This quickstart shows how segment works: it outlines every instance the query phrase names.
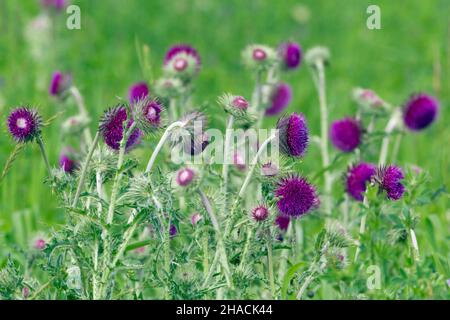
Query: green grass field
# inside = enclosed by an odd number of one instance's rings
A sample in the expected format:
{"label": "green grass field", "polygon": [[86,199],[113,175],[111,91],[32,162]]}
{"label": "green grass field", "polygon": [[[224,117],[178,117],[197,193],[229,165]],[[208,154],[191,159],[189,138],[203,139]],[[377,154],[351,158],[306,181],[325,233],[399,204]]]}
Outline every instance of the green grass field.
{"label": "green grass field", "polygon": [[[355,114],[357,106],[351,99],[351,88],[358,86],[373,89],[393,105],[401,105],[412,93],[424,91],[437,96],[442,104],[438,122],[424,132],[405,135],[397,159],[398,165],[414,164],[430,172],[432,190],[450,185],[450,116],[448,109],[450,98],[450,4],[448,0],[415,1],[366,0],[326,1],[312,0],[306,1],[288,0],[278,1],[236,0],[216,1],[108,0],[102,1],[72,0],[81,7],[82,21],[81,30],[68,30],[65,26],[66,13],[54,17],[55,26],[40,59],[33,58],[25,33],[26,24],[41,11],[38,1],[1,0],[0,7],[0,169],[4,165],[15,145],[5,129],[5,120],[11,107],[30,104],[37,107],[46,119],[62,110],[60,103],[49,96],[48,85],[52,72],[57,69],[70,71],[85,100],[93,119],[97,119],[104,109],[117,103],[117,96],[126,98],[129,85],[144,78],[137,56],[136,41],[147,44],[151,51],[152,72],[155,78],[161,74],[161,65],[166,50],[174,43],[189,43],[197,48],[202,58],[202,70],[195,82],[194,104],[206,104],[211,127],[223,128],[224,120],[215,99],[225,91],[250,96],[254,85],[253,78],[241,63],[241,50],[249,43],[263,43],[273,46],[290,39],[298,41],[304,50],[317,44],[327,46],[331,53],[331,62],[327,72],[327,89],[331,120]],[[0,186],[0,266],[9,252],[26,247],[37,232],[45,232],[63,222],[65,218],[49,188],[43,184],[45,168],[36,145],[29,145],[18,158]],[[443,193],[436,202],[419,209],[420,220],[417,235],[423,254],[434,252],[449,260],[450,254],[450,203],[448,193]],[[311,133],[318,135],[320,128],[318,97],[305,64],[299,69],[282,76],[294,88],[294,98],[287,112],[300,111],[307,115]],[[58,119],[43,133],[51,163],[56,166],[60,149],[71,141],[61,141]],[[369,30],[366,26],[366,7],[375,3],[381,7],[382,30]],[[317,168],[320,158],[319,150],[312,146],[300,169],[306,173]],[[152,151],[141,148],[134,152],[144,165]],[[274,127],[276,118],[264,119],[264,127]],[[69,99],[69,112],[77,109]]]}

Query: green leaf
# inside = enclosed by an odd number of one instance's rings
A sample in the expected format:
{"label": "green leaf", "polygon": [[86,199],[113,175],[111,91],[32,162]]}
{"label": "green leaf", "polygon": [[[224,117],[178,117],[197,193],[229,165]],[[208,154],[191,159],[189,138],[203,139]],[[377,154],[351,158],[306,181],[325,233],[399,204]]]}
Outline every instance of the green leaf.
{"label": "green leaf", "polygon": [[283,278],[283,282],[281,290],[281,298],[284,300],[288,299],[287,298],[287,291],[289,287],[290,283],[292,279],[300,268],[306,265],[306,263],[304,262],[300,262],[290,267]]}

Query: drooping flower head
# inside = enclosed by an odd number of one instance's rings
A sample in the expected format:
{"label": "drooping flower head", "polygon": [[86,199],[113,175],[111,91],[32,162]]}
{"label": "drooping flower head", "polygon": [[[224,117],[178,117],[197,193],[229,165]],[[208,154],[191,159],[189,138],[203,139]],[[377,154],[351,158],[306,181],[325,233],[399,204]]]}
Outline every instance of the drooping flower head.
{"label": "drooping flower head", "polygon": [[181,77],[187,79],[192,77],[197,74],[200,69],[201,65],[201,60],[197,50],[189,45],[185,44],[182,44],[171,47],[168,51],[164,59],[164,68],[166,72],[173,75]]}
{"label": "drooping flower head", "polygon": [[343,152],[350,152],[357,148],[360,145],[361,141],[362,130],[360,124],[357,120],[353,118],[348,117],[343,119],[334,121],[331,125],[330,133],[330,137],[333,144],[336,148]]}
{"label": "drooping flower head", "polygon": [[252,209],[251,213],[252,217],[256,222],[260,222],[264,221],[268,218],[269,214],[269,211],[267,207],[263,205],[260,205]]}
{"label": "drooping flower head", "polygon": [[271,104],[265,111],[265,115],[270,116],[277,115],[284,111],[291,101],[292,99],[292,89],[288,84],[284,83],[279,83],[281,84],[276,85],[273,90],[270,96],[270,100]]}
{"label": "drooping flower head", "polygon": [[69,147],[62,150],[60,154],[59,161],[59,165],[62,170],[67,173],[73,173],[77,166],[78,166],[78,162],[75,157],[74,155],[74,151],[73,149]]}
{"label": "drooping flower head", "polygon": [[301,48],[299,44],[294,42],[288,42],[281,44],[278,49],[279,54],[283,62],[285,69],[293,69],[297,68],[300,64],[301,63],[302,53]]}
{"label": "drooping flower head", "polygon": [[308,135],[308,129],[305,117],[302,113],[297,113],[293,112],[290,116],[280,118],[277,124],[277,128],[279,131],[279,136],[280,150],[285,154],[292,157],[303,157],[307,149],[309,140]]}
{"label": "drooping flower head", "polygon": [[72,84],[72,78],[70,74],[63,73],[59,71],[55,71],[52,76],[49,88],[49,91],[50,95],[59,97],[63,97],[64,95],[71,86]]}
{"label": "drooping flower head", "polygon": [[302,216],[318,206],[320,202],[316,192],[316,188],[308,182],[306,178],[294,175],[280,180],[274,194],[280,198],[277,202],[277,207],[282,214],[295,218]]}
{"label": "drooping flower head", "polygon": [[147,84],[144,82],[140,82],[132,85],[129,90],[129,100],[131,104],[133,104],[140,100],[144,99],[145,98],[149,95],[149,90]]}
{"label": "drooping flower head", "polygon": [[[100,131],[102,134],[105,142],[111,149],[115,150],[119,150],[121,141],[123,137],[123,127],[124,123],[128,118],[127,109],[123,106],[120,105],[106,110],[100,122]],[[140,128],[135,128],[129,137],[126,143],[126,150],[128,151],[139,142],[142,135]],[[130,119],[126,125],[126,129],[130,128],[134,120]]]}
{"label": "drooping flower head", "polygon": [[349,168],[346,178],[346,190],[348,194],[358,201],[363,201],[364,195],[363,195],[366,190],[367,185],[374,176],[376,172],[376,166],[372,164],[362,162],[355,166]]}
{"label": "drooping flower head", "polygon": [[424,94],[419,94],[410,98],[410,100],[406,104],[403,111],[403,116],[404,122],[407,128],[414,131],[418,131],[424,129],[430,125],[434,122],[438,114],[439,108],[439,102],[434,97]]}
{"label": "drooping flower head", "polygon": [[277,225],[280,230],[280,231],[284,232],[287,231],[287,230],[289,226],[290,220],[289,216],[288,216],[281,214],[277,216],[275,220],[275,225]]}
{"label": "drooping flower head", "polygon": [[388,165],[390,166],[378,168],[375,179],[379,183],[380,189],[386,192],[388,199],[393,200],[399,200],[403,195],[405,191],[404,185],[402,183],[404,176],[403,172],[401,168],[394,165]]}
{"label": "drooping flower head", "polygon": [[40,116],[36,110],[31,109],[27,107],[20,107],[13,110],[8,117],[7,122],[8,129],[11,135],[16,142],[22,143],[31,141],[40,134],[42,125],[42,120]]}
{"label": "drooping flower head", "polygon": [[187,168],[180,169],[177,173],[176,177],[176,181],[179,186],[185,187],[189,185],[193,180],[195,176],[195,172],[191,169],[186,167]]}

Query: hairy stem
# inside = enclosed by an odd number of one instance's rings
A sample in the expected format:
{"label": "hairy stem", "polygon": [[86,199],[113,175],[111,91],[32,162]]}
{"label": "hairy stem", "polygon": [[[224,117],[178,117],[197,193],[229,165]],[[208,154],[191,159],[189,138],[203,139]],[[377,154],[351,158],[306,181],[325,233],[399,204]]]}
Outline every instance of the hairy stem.
{"label": "hairy stem", "polygon": [[385,165],[387,160],[389,143],[390,143],[390,136],[393,130],[397,127],[400,122],[401,116],[401,112],[400,108],[396,108],[393,112],[391,117],[384,130],[385,135],[382,141],[382,142],[379,159],[379,165]]}
{"label": "hairy stem", "polygon": [[[70,92],[74,98],[79,109],[80,114],[85,117],[88,117],[88,115],[83,98],[80,92],[77,87],[73,86],[70,88]],[[83,131],[84,138],[87,146],[91,145],[92,143],[92,136],[90,130],[86,126]]]}
{"label": "hairy stem", "polygon": [[41,136],[39,134],[36,138],[36,141],[39,146],[40,150],[46,166],[48,172],[49,178],[52,174],[51,169],[48,158],[43,141]]}
{"label": "hairy stem", "polygon": [[[362,217],[361,218],[359,232],[359,236],[361,242],[361,238],[365,231],[366,221],[367,217],[367,213],[364,213]],[[357,260],[360,252],[360,248],[361,244],[358,244],[358,245],[355,252],[354,261],[355,263]],[[363,203],[366,208],[368,208],[368,202],[367,197],[364,196]]]}
{"label": "hairy stem", "polygon": [[273,262],[272,243],[270,235],[267,240],[267,244],[268,256],[267,255],[268,261],[268,267],[269,281],[272,299],[274,299],[276,298],[275,293],[275,288],[274,273]]}
{"label": "hairy stem", "polygon": [[228,119],[227,125],[225,133],[224,157],[224,159],[222,168],[223,186],[223,190],[224,202],[222,210],[222,217],[225,216],[227,205],[228,183],[228,172],[230,156],[230,147],[231,131],[233,127],[234,118],[231,114]]}

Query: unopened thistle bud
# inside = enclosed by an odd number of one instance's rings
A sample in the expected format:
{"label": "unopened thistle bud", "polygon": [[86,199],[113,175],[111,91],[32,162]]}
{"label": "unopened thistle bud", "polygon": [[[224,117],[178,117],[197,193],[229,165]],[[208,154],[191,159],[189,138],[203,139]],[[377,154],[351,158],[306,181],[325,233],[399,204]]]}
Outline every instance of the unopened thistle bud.
{"label": "unopened thistle bud", "polygon": [[168,99],[177,97],[183,93],[184,87],[183,89],[183,84],[180,79],[173,77],[169,78],[162,78],[158,79],[154,84],[154,87],[155,95],[162,98]]}
{"label": "unopened thistle bud", "polygon": [[185,187],[189,185],[193,180],[195,176],[195,172],[192,169],[188,168],[183,168],[178,171],[176,177],[176,181],[179,186]]}
{"label": "unopened thistle bud", "polygon": [[353,91],[353,99],[360,105],[368,109],[377,109],[385,107],[385,103],[373,90],[360,88],[354,88]]}
{"label": "unopened thistle bud", "polygon": [[257,222],[261,222],[266,220],[267,219],[269,215],[269,211],[268,208],[263,205],[260,205],[251,210],[253,211],[251,213],[253,219]]}
{"label": "unopened thistle bud", "polygon": [[191,215],[191,224],[195,227],[199,222],[199,221],[203,219],[202,215],[197,212]]}
{"label": "unopened thistle bud", "polygon": [[242,58],[245,65],[252,69],[258,70],[262,70],[267,69],[274,65],[278,62],[277,52],[272,48],[264,45],[254,44],[255,45],[250,45],[245,48],[242,53]]}
{"label": "unopened thistle bud", "polygon": [[330,58],[330,53],[327,47],[317,46],[307,50],[307,51],[305,55],[305,60],[308,65],[312,67],[316,67],[317,63],[327,64]]}
{"label": "unopened thistle bud", "polygon": [[82,132],[89,124],[90,120],[87,116],[80,114],[75,116],[70,117],[63,122],[61,126],[62,131],[64,134],[71,135],[78,134]]}
{"label": "unopened thistle bud", "polygon": [[178,77],[184,80],[189,80],[193,78],[199,71],[201,66],[201,61],[200,57],[197,52],[198,51],[189,45],[181,44],[180,45],[176,45],[170,48],[166,54],[164,61],[164,69],[167,74],[173,76]]}

